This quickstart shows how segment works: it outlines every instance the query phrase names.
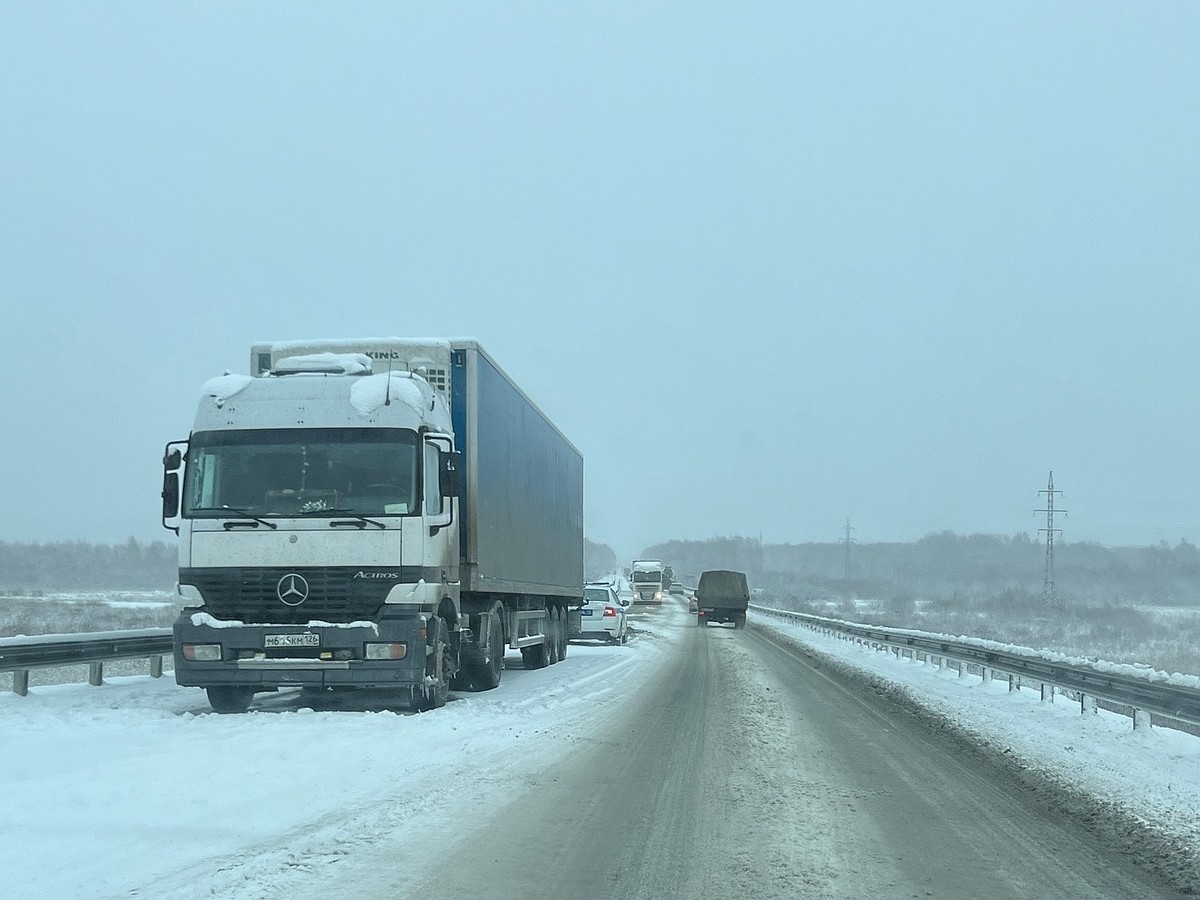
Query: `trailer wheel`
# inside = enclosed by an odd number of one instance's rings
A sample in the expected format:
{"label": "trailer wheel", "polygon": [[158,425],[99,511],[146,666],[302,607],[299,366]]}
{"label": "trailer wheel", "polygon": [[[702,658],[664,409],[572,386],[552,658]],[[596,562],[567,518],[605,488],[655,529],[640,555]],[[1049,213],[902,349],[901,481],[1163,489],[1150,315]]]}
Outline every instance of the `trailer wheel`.
{"label": "trailer wheel", "polygon": [[[538,669],[548,666],[551,660],[549,642],[545,637],[539,644],[521,648],[524,669]],[[547,620],[547,631],[551,626],[549,620]]]}
{"label": "trailer wheel", "polygon": [[556,664],[560,660],[559,651],[560,640],[559,636],[561,620],[555,607],[547,607],[547,623],[546,646],[548,658],[548,665]]}
{"label": "trailer wheel", "polygon": [[477,690],[490,690],[498,686],[501,680],[504,664],[504,658],[505,646],[503,636],[501,618],[494,608],[488,615],[488,660],[478,666],[475,671],[474,685]]}
{"label": "trailer wheel", "polygon": [[559,623],[560,621],[559,636],[560,640],[559,649],[559,657],[560,661],[566,658],[569,642],[568,631],[569,627],[567,610],[563,607],[560,611]]}
{"label": "trailer wheel", "polygon": [[206,689],[209,702],[214,711],[221,714],[235,714],[247,712],[253,698],[254,692],[253,688],[236,686],[214,686]]}

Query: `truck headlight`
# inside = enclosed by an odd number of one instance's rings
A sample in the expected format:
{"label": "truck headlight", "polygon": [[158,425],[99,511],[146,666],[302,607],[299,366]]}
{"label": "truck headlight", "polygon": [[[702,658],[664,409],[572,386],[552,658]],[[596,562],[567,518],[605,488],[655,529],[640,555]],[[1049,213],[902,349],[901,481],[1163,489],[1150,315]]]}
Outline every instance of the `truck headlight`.
{"label": "truck headlight", "polygon": [[394,643],[366,643],[365,648],[365,657],[369,660],[401,660],[406,658],[407,652],[407,644],[402,642]]}
{"label": "truck headlight", "polygon": [[188,644],[186,643],[182,645],[182,654],[185,659],[191,661],[220,661],[222,658],[221,644]]}

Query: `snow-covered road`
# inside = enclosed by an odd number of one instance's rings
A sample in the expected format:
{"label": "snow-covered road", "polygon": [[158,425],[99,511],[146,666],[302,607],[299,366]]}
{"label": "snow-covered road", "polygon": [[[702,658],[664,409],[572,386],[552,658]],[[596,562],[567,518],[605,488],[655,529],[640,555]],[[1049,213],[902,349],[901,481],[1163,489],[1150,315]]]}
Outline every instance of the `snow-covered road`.
{"label": "snow-covered road", "polygon": [[[388,705],[388,697],[351,695],[313,710],[295,692],[262,701],[245,717],[210,714],[202,692],[146,677],[117,678],[101,689],[75,685],[35,688],[28,697],[0,696],[0,793],[5,799],[0,855],[7,896],[18,898],[151,897],[283,898],[303,894],[453,897],[472,890],[499,897],[747,897],[966,896],[1020,897],[1030,884],[1056,896],[1163,896],[1174,894],[1117,852],[1120,837],[1095,838],[1097,823],[1054,809],[1054,791],[1009,797],[1027,789],[1016,774],[908,713],[893,693],[848,677],[844,662],[904,688],[999,752],[1005,749],[1068,787],[1098,793],[1097,817],[1108,808],[1170,820],[1182,837],[1171,853],[1188,857],[1187,825],[1195,825],[1200,740],[1156,731],[1136,734],[1116,717],[1080,717],[910,663],[759,619],[748,632],[692,626],[693,617],[670,605],[637,615],[640,630],[627,647],[574,645],[561,665],[527,673],[514,652],[497,691],[460,695],[444,709],[418,716]],[[1080,762],[1074,779],[1061,775],[1063,758]],[[1148,804],[1133,796],[1138,785],[1151,785]]]}
{"label": "snow-covered road", "polygon": [[[17,898],[284,896],[290,887],[319,878],[321,869],[398,830],[414,834],[451,833],[528,788],[529,778],[568,751],[579,734],[598,732],[631,692],[669,659],[670,633],[647,624],[626,647],[575,644],[564,661],[546,670],[523,671],[519,654],[510,650],[503,682],[495,692],[462,694],[440,711],[416,716],[384,695],[350,698],[315,712],[294,692],[257,703],[262,710],[241,717],[211,714],[202,690],[177,687],[169,678],[121,677],[98,689],[83,684],[36,688],[26,697],[0,695],[0,795],[5,799],[0,854],[6,896]],[[416,855],[403,863],[409,875],[418,876],[423,860]],[[474,797],[481,801],[476,813],[459,814]],[[452,792],[430,790],[447,782],[456,786]]]}

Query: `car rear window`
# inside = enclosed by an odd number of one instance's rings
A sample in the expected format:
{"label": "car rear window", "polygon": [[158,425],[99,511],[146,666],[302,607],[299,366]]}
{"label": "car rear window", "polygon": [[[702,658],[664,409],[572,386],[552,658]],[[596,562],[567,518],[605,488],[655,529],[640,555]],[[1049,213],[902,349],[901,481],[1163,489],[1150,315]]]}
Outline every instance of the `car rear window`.
{"label": "car rear window", "polygon": [[609,598],[607,590],[599,589],[585,589],[584,594],[584,600],[588,602],[596,601],[607,602]]}

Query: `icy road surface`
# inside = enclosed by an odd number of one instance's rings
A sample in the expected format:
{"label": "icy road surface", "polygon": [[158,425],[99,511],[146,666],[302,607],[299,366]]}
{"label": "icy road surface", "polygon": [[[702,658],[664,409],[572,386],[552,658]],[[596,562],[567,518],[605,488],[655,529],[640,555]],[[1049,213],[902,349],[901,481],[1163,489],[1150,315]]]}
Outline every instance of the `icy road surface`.
{"label": "icy road surface", "polygon": [[389,897],[843,897],[1174,897],[1173,891],[1028,784],[896,700],[767,629],[694,628],[693,617],[670,605],[638,616],[640,631],[627,647],[573,645],[565,662],[546,670],[523,672],[515,652],[498,691],[462,695],[443,710],[419,716],[389,709],[386,696],[348,700],[313,711],[294,693],[264,700],[247,716],[210,715],[201,692],[138,676],[101,687],[61,686],[0,698],[0,782],[5,811],[0,857],[7,897]]}

